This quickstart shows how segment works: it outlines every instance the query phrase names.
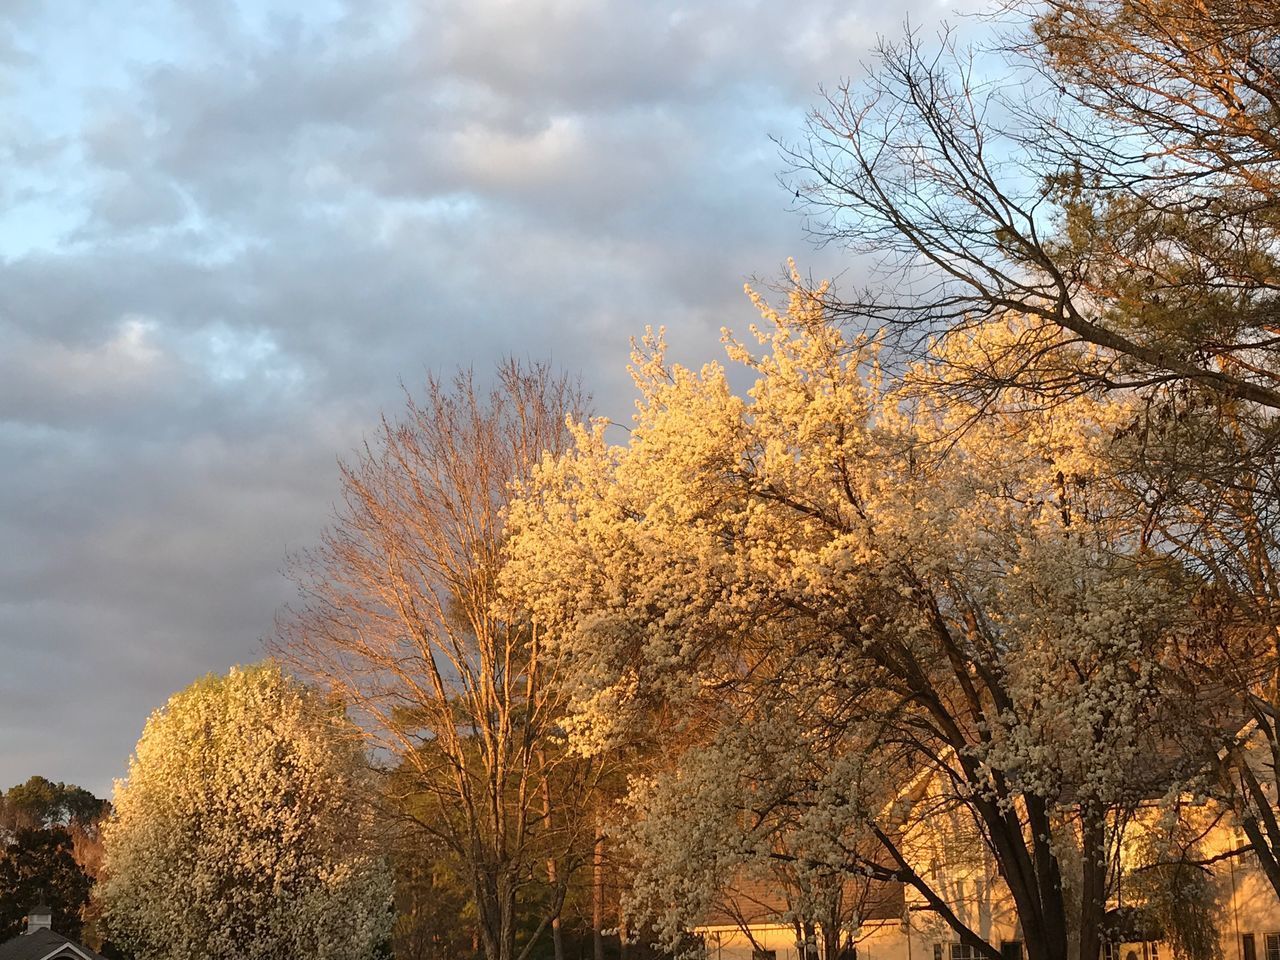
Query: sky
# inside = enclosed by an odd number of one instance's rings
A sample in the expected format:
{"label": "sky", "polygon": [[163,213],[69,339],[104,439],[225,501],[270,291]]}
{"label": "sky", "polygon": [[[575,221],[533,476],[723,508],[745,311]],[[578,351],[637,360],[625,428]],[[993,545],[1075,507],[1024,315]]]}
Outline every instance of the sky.
{"label": "sky", "polygon": [[628,341],[648,324],[667,326],[672,358],[692,365],[717,358],[720,327],[744,328],[755,317],[742,283],[779,277],[789,255],[812,276],[848,275],[849,255],[814,244],[793,204],[775,138],[795,141],[821,89],[861,75],[877,35],[898,35],[907,16],[926,28],[958,10],[937,0],[702,0],[375,0],[284,2],[0,0],[0,789],[38,773],[108,794],[150,712],[201,674],[260,659],[277,610],[292,597],[285,557],[316,542],[338,499],[338,464],[428,371],[489,370],[502,355],[547,359],[582,376],[602,414],[629,417]]}

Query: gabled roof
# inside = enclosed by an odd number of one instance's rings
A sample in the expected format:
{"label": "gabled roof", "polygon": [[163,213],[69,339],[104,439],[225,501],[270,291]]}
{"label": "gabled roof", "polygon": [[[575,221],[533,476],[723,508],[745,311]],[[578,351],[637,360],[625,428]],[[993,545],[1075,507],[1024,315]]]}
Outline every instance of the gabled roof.
{"label": "gabled roof", "polygon": [[49,929],[40,929],[33,932],[21,934],[0,945],[0,960],[106,960],[100,954]]}

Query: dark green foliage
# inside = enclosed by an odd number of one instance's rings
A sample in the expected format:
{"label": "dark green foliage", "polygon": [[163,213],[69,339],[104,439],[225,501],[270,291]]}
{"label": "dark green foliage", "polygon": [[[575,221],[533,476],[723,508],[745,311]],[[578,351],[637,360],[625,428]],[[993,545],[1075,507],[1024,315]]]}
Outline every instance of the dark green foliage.
{"label": "dark green foliage", "polygon": [[109,804],[77,785],[51,781],[37,774],[28,779],[25,783],[13,786],[4,794],[0,809],[0,825],[13,829],[34,829],[61,826],[93,830],[109,809]]}
{"label": "dark green foliage", "polygon": [[19,829],[5,848],[0,864],[0,942],[23,932],[24,920],[30,907],[39,903],[49,904],[53,912],[52,921],[54,930],[76,941],[82,934],[82,912],[88,903],[93,880],[75,859],[71,834],[63,828],[47,829]]}
{"label": "dark green foliage", "polygon": [[441,857],[433,857],[419,851],[401,852],[394,861],[397,917],[394,932],[396,960],[439,960],[477,955],[476,928],[477,918],[468,883]]}

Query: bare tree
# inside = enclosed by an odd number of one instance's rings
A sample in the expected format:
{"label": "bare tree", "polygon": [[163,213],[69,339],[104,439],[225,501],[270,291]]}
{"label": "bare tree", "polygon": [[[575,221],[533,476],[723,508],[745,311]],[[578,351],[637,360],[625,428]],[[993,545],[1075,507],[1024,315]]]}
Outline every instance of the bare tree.
{"label": "bare tree", "polygon": [[[1027,323],[1018,354],[984,370],[999,388],[1009,377],[1040,391],[1187,383],[1218,399],[1243,401],[1269,411],[1280,410],[1280,282],[1277,266],[1280,190],[1280,15],[1268,0],[1013,0],[1004,7],[1007,42],[997,51],[963,50],[948,32],[934,49],[912,31],[900,42],[881,44],[877,67],[861,85],[842,85],[811,118],[807,138],[786,149],[814,234],[877,255],[893,280],[833,306],[860,321],[897,332],[900,346],[921,349],[933,336],[962,334],[976,325],[1015,316]],[[1067,364],[1044,368],[1044,356],[1081,345]]]}
{"label": "bare tree", "polygon": [[[305,602],[282,619],[276,646],[286,660],[346,703],[374,746],[388,761],[389,808],[450,853],[470,882],[487,960],[524,958],[546,926],[558,917],[571,876],[590,858],[592,835],[582,812],[599,780],[601,765],[568,754],[560,734],[559,662],[534,624],[504,614],[496,585],[504,539],[504,510],[510,491],[546,453],[559,453],[567,443],[566,416],[579,416],[585,399],[574,383],[542,364],[526,365],[510,360],[498,367],[496,387],[486,393],[466,371],[447,382],[431,377],[421,400],[408,399],[403,420],[383,420],[375,439],[342,468],[343,506],[319,548],[298,558],[295,571]],[[542,914],[536,931],[517,953],[517,919],[536,907]]]}

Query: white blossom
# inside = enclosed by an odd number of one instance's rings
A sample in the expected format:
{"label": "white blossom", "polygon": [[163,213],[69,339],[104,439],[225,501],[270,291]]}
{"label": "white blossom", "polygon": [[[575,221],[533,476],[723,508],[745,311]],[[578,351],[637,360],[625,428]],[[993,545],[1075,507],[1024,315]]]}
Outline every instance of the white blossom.
{"label": "white blossom", "polygon": [[367,843],[368,819],[360,799],[364,761],[358,746],[333,710],[271,663],[206,678],[173,697],[149,718],[124,780],[116,782],[113,816],[105,827],[105,876],[98,886],[110,934],[142,960],[359,960],[370,956],[390,936],[390,871]]}

